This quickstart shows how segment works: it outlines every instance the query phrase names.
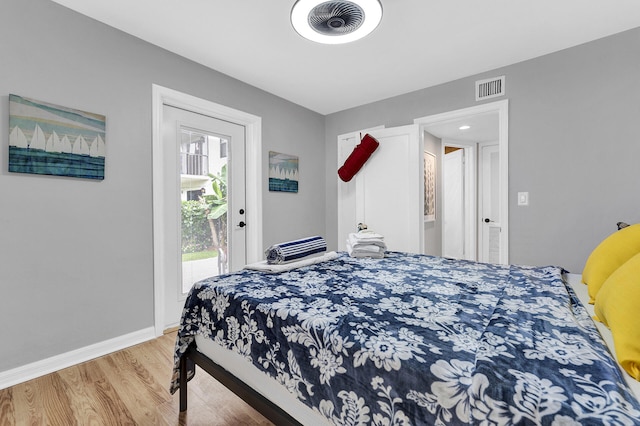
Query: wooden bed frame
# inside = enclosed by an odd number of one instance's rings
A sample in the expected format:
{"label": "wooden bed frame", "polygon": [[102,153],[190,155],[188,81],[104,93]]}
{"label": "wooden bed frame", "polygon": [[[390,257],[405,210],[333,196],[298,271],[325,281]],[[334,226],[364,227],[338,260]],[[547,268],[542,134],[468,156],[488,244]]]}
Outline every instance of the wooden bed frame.
{"label": "wooden bed frame", "polygon": [[180,412],[187,411],[187,372],[188,360],[192,361],[247,403],[269,420],[277,425],[290,425],[303,426],[299,422],[281,408],[256,391],[244,382],[203,354],[197,350],[196,342],[192,342],[180,360],[180,373],[179,388]]}

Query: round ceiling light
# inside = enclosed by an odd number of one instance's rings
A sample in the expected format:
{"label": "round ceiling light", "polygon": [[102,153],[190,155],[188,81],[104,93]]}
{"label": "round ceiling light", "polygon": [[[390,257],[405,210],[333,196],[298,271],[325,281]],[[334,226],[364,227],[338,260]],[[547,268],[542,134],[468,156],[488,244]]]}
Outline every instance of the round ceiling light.
{"label": "round ceiling light", "polygon": [[300,35],[312,41],[327,44],[339,44],[351,42],[366,36],[374,30],[380,22],[382,17],[382,6],[378,0],[299,0],[294,4],[291,14],[291,21],[294,28]]}

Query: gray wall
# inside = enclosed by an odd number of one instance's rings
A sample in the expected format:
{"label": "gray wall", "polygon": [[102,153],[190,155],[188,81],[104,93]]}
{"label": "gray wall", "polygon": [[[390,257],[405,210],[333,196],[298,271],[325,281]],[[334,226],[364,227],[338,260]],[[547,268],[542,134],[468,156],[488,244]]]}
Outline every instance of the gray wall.
{"label": "gray wall", "polygon": [[[474,97],[474,80],[502,75],[506,75],[506,96],[509,100],[509,157],[510,263],[541,265],[552,264],[562,266],[573,272],[581,272],[588,254],[602,239],[615,230],[616,221],[640,222],[640,166],[640,139],[637,125],[640,115],[640,54],[640,28],[559,52],[485,73],[329,115],[326,119],[326,144],[327,230],[336,227],[336,136],[351,131],[383,124],[388,127],[412,123],[415,118],[476,105]],[[527,190],[530,194],[530,207],[516,206],[516,193]]]}
{"label": "gray wall", "polygon": [[[132,37],[46,0],[1,0],[0,15],[4,18],[0,30],[0,195],[0,367],[2,371],[153,326],[151,87],[155,83],[262,117],[263,165],[263,243],[267,245],[284,239],[324,233],[324,181],[317,176],[324,176],[324,117]],[[97,181],[8,173],[8,94],[15,94],[107,116],[105,181]],[[267,162],[269,149],[300,156],[300,191],[297,195],[267,192]]]}

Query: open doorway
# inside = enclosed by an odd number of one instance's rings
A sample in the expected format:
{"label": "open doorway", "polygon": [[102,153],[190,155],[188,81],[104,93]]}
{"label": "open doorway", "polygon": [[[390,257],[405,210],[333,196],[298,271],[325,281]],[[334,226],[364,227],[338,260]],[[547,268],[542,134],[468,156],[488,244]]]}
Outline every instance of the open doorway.
{"label": "open doorway", "polygon": [[[419,126],[424,149],[437,152],[438,175],[437,194],[438,201],[436,221],[432,223],[425,223],[425,253],[429,254],[498,263],[508,263],[508,100],[505,100],[421,118],[414,120]],[[480,155],[486,146],[493,146],[491,156]],[[490,200],[490,204],[482,200]]]}

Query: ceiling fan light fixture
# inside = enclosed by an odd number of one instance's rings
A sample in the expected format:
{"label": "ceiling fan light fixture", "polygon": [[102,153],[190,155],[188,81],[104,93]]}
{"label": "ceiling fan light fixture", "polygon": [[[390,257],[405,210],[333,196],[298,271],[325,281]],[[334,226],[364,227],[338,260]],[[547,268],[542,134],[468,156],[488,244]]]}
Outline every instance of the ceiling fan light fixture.
{"label": "ceiling fan light fixture", "polygon": [[348,43],[364,37],[372,32],[378,25],[382,18],[382,6],[379,0],[299,0],[294,4],[291,14],[291,21],[294,28],[301,36],[315,42],[326,44],[339,44]]}

